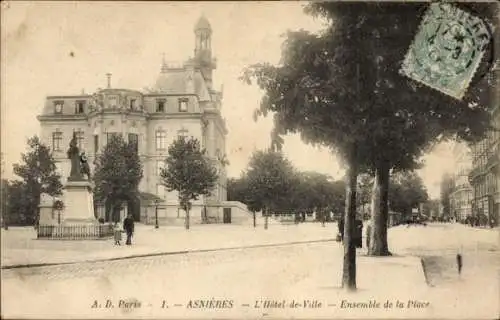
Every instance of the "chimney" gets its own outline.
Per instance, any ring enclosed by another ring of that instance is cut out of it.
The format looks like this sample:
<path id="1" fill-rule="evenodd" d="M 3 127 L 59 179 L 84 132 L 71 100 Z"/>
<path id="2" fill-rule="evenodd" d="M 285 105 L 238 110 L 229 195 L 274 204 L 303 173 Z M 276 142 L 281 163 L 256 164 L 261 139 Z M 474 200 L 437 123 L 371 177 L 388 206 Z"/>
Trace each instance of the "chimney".
<path id="1" fill-rule="evenodd" d="M 112 74 L 110 73 L 108 73 L 106 74 L 107 78 L 107 87 L 108 89 L 111 88 L 111 78 Z"/>
<path id="2" fill-rule="evenodd" d="M 162 59 L 161 72 L 167 72 L 168 70 L 168 65 L 165 58 L 165 53 L 162 53 Z"/>

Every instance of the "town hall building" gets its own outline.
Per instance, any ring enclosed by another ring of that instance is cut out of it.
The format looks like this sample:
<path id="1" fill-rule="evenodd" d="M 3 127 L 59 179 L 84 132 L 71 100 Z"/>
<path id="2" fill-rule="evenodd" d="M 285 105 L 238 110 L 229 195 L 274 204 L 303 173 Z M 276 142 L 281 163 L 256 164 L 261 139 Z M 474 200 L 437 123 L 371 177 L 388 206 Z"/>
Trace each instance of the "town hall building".
<path id="1" fill-rule="evenodd" d="M 159 173 L 164 164 L 169 145 L 180 135 L 192 136 L 198 139 L 217 169 L 219 176 L 217 186 L 210 196 L 195 201 L 190 215 L 195 223 L 197 219 L 219 219 L 222 215 L 222 203 L 227 200 L 225 159 L 227 127 L 221 113 L 222 103 L 222 92 L 213 88 L 213 71 L 216 67 L 216 60 L 212 55 L 211 45 L 212 29 L 207 19 L 203 16 L 196 22 L 194 57 L 189 59 L 181 66 L 169 66 L 163 61 L 155 85 L 147 90 L 139 91 L 127 89 L 113 88 L 108 73 L 108 87 L 91 94 L 64 96 L 47 96 L 42 114 L 38 116 L 41 126 L 41 140 L 50 147 L 57 162 L 64 184 L 69 174 L 70 164 L 66 154 L 70 140 L 75 131 L 80 149 L 86 152 L 93 175 L 93 163 L 96 156 L 100 154 L 112 135 L 122 135 L 126 140 L 135 142 L 143 167 L 143 178 L 140 183 L 141 201 L 140 217 L 138 212 L 134 213 L 135 219 L 151 224 L 157 211 L 161 223 L 172 223 L 184 217 L 184 212 L 178 208 L 178 198 L 176 192 L 169 192 L 161 185 Z M 104 210 L 101 206 L 97 211 L 98 217 L 105 218 Z"/>

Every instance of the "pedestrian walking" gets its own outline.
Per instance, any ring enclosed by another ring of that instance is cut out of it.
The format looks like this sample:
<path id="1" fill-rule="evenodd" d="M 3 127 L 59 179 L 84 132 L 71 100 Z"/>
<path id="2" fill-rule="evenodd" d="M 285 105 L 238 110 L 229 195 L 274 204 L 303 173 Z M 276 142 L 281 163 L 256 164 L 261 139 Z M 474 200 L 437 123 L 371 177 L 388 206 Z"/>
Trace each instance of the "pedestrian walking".
<path id="1" fill-rule="evenodd" d="M 119 227 L 117 223 L 115 224 L 114 233 L 114 237 L 115 245 L 121 245 L 122 235 L 122 231 Z"/>
<path id="2" fill-rule="evenodd" d="M 368 250 L 370 246 L 371 234 L 372 225 L 371 220 L 368 220 L 366 227 L 366 244 Z"/>
<path id="3" fill-rule="evenodd" d="M 131 214 L 128 214 L 127 218 L 124 219 L 123 225 L 123 229 L 125 230 L 127 237 L 126 241 L 126 245 L 130 245 L 132 244 L 131 241 L 134 231 L 134 223 L 133 218 Z"/>
<path id="4" fill-rule="evenodd" d="M 462 267 L 462 256 L 459 252 L 456 256 L 457 264 L 458 274 L 461 275 Z"/>

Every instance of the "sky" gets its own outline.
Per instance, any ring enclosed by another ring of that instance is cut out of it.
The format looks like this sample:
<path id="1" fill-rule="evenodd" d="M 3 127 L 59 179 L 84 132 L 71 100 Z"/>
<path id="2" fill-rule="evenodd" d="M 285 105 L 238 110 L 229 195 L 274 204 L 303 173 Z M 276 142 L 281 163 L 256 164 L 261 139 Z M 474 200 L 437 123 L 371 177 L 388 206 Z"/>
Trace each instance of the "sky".
<path id="1" fill-rule="evenodd" d="M 46 96 L 91 93 L 106 86 L 106 73 L 112 73 L 112 87 L 139 89 L 153 85 L 159 73 L 163 53 L 168 62 L 181 63 L 194 54 L 194 24 L 203 13 L 210 22 L 213 30 L 212 43 L 213 54 L 217 57 L 218 67 L 214 74 L 215 89 L 224 88 L 223 114 L 228 126 L 227 148 L 229 160 L 228 175 L 235 177 L 245 168 L 252 151 L 268 147 L 270 142 L 271 119 L 252 121 L 252 112 L 258 106 L 262 93 L 256 88 L 245 84 L 238 80 L 244 67 L 252 63 L 263 62 L 277 63 L 280 58 L 284 31 L 302 29 L 317 31 L 324 27 L 324 22 L 305 15 L 302 10 L 303 2 L 169 2 L 24 2 L 2 2 L 1 33 L 1 149 L 5 166 L 3 172 L 4 177 L 13 179 L 12 164 L 19 162 L 21 153 L 25 150 L 27 138 L 39 133 L 40 127 L 36 117 L 41 111 Z M 303 144 L 298 136 L 288 136 L 285 140 L 284 152 L 298 169 L 322 172 L 340 179 L 345 171 L 335 155 L 328 151 Z M 426 167 L 419 171 L 432 198 L 439 197 L 439 182 L 443 173 L 453 171 L 455 162 L 449 145 L 440 145 L 424 158 Z"/>

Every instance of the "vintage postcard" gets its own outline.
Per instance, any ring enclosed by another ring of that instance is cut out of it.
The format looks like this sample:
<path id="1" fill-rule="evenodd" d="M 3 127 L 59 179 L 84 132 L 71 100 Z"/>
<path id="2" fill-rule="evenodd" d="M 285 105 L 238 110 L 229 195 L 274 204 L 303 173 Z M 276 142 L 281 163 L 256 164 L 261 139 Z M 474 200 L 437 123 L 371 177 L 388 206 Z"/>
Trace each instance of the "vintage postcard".
<path id="1" fill-rule="evenodd" d="M 422 2 L 404 1 L 221 2 L 41 1 L 1 1 L 1 319 L 499 319 L 499 213 L 500 209 L 499 6 L 495 1 Z"/>

